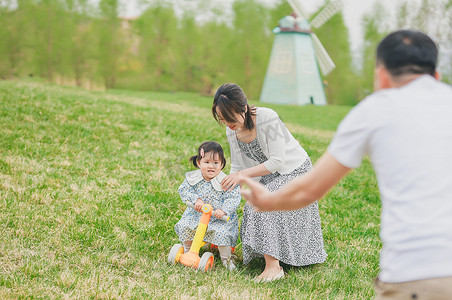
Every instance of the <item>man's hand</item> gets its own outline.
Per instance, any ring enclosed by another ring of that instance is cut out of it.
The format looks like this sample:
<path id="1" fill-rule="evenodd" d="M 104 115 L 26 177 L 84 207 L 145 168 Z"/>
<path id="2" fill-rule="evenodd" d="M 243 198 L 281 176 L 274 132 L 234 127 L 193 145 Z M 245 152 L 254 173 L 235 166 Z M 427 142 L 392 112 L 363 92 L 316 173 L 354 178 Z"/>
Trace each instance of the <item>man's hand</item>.
<path id="1" fill-rule="evenodd" d="M 265 186 L 248 177 L 240 176 L 239 175 L 238 182 L 241 186 L 241 193 L 244 198 L 259 211 L 269 211 L 278 210 L 276 206 L 276 199 L 265 187 Z M 249 187 L 249 189 L 244 189 L 243 184 Z"/>
<path id="2" fill-rule="evenodd" d="M 315 166 L 312 170 L 293 180 L 282 188 L 274 192 L 270 193 L 262 184 L 258 183 L 247 177 L 241 176 L 238 181 L 241 185 L 246 184 L 251 190 L 240 189 L 242 196 L 251 204 L 259 210 L 265 211 L 288 210 L 298 209 L 307 206 L 313 202 L 320 199 L 324 195 L 348 173 L 351 169 L 339 163 L 333 156 L 326 152 L 317 162 Z"/>

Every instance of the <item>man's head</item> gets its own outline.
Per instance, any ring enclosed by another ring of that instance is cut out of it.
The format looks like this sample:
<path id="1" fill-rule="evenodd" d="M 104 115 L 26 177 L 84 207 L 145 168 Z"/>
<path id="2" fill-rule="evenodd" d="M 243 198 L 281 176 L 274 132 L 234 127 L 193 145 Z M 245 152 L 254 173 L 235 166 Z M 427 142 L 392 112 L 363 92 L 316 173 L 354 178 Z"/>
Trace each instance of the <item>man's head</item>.
<path id="1" fill-rule="evenodd" d="M 376 60 L 378 77 L 378 70 L 382 69 L 388 73 L 390 81 L 403 83 L 405 78 L 414 78 L 420 75 L 427 74 L 437 77 L 436 69 L 438 54 L 438 49 L 434 41 L 428 36 L 420 31 L 408 30 L 398 30 L 385 37 L 379 44 L 377 48 L 377 55 Z M 376 88 L 387 88 L 384 84 L 384 78 L 377 78 L 378 80 Z"/>

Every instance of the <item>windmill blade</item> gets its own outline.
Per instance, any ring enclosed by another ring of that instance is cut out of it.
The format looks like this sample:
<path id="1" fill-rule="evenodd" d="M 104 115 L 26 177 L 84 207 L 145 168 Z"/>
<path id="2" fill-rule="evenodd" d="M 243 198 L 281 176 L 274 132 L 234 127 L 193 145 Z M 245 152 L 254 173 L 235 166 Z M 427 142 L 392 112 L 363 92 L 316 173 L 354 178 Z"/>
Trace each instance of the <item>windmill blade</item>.
<path id="1" fill-rule="evenodd" d="M 339 11 L 342 9 L 342 1 L 340 0 L 336 0 L 338 1 L 333 1 L 329 3 L 324 8 L 310 23 L 311 28 L 318 28 L 320 27 Z"/>
<path id="2" fill-rule="evenodd" d="M 335 67 L 335 65 L 331 58 L 321 43 L 317 36 L 313 33 L 312 32 L 311 36 L 313 40 L 314 49 L 320 69 L 323 75 L 325 76 L 329 74 Z"/>
<path id="3" fill-rule="evenodd" d="M 297 16 L 303 18 L 307 20 L 309 15 L 307 13 L 303 8 L 298 0 L 287 0 L 290 5 Z"/>

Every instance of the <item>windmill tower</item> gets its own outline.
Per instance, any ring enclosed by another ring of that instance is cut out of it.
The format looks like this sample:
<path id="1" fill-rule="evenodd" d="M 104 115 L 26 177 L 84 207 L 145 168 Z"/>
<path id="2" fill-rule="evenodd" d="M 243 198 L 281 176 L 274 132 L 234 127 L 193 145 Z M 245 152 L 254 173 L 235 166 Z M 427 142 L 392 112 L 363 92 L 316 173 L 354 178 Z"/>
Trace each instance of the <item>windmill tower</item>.
<path id="1" fill-rule="evenodd" d="M 260 97 L 260 101 L 270 103 L 291 104 L 302 105 L 306 104 L 325 105 L 327 103 L 319 68 L 324 76 L 330 73 L 335 67 L 335 65 L 316 35 L 311 29 L 320 27 L 341 9 L 342 5 L 340 1 L 332 1 L 308 24 L 308 16 L 302 7 L 299 0 L 287 0 L 293 9 L 294 13 L 281 19 L 278 26 L 272 31 L 276 34 L 266 75 Z"/>

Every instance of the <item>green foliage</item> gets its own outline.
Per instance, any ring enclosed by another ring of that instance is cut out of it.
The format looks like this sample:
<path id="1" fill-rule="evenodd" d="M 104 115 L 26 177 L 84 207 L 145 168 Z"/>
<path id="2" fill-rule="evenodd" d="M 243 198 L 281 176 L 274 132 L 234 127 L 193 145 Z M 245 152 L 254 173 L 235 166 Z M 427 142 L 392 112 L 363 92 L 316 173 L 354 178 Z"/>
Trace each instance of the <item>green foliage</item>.
<path id="1" fill-rule="evenodd" d="M 293 10 L 289 3 L 287 1 L 283 0 L 277 0 L 274 7 L 270 12 L 271 20 L 271 28 L 273 28 L 278 25 L 279 20 L 285 16 L 291 14 Z"/>
<path id="2" fill-rule="evenodd" d="M 32 73 L 50 80 L 54 80 L 57 75 L 64 75 L 67 71 L 67 61 L 70 50 L 70 39 L 73 27 L 69 24 L 70 19 L 66 18 L 67 13 L 62 6 L 63 5 L 56 0 L 44 1 L 39 5 L 34 5 L 28 8 L 33 11 L 34 18 L 33 23 L 32 34 L 29 38 L 33 48 L 32 64 L 34 68 Z"/>
<path id="3" fill-rule="evenodd" d="M 363 64 L 362 73 L 363 75 L 360 81 L 363 88 L 361 96 L 362 98 L 373 91 L 373 85 L 374 71 L 376 63 L 376 48 L 381 39 L 388 33 L 384 25 L 384 19 L 387 14 L 387 12 L 381 4 L 381 3 L 376 2 L 372 10 L 373 14 L 366 15 L 363 19 L 364 34 L 363 55 Z"/>
<path id="4" fill-rule="evenodd" d="M 267 63 L 270 56 L 273 39 L 272 35 L 268 29 L 273 24 L 269 24 L 270 19 L 268 10 L 263 6 L 254 0 L 242 0 L 240 1 L 235 1 L 233 6 L 234 14 L 233 26 L 234 32 L 232 43 L 234 45 L 230 50 L 230 60 L 237 62 L 235 68 L 229 68 L 229 75 L 231 79 L 226 81 L 236 82 L 245 90 L 250 97 L 256 97 L 260 92 L 265 75 Z"/>
<path id="5" fill-rule="evenodd" d="M 232 42 L 234 34 L 226 24 L 212 21 L 205 24 L 201 29 L 201 36 L 207 36 L 211 38 L 202 40 L 201 61 L 199 62 L 197 70 L 201 75 L 201 93 L 204 95 L 212 95 L 220 84 L 230 81 L 234 83 L 235 79 L 229 77 L 229 70 L 234 68 L 234 59 L 230 51 L 238 46 Z"/>
<path id="6" fill-rule="evenodd" d="M 439 46 L 439 64 L 438 68 L 443 81 L 450 83 L 452 78 L 452 68 L 450 62 L 452 58 L 450 49 L 452 45 L 452 31 L 448 29 L 452 28 L 452 7 L 449 0 L 440 0 L 436 1 L 428 0 L 419 1 L 401 1 L 395 12 L 395 21 L 387 17 L 390 15 L 380 3 L 375 4 L 374 8 L 363 18 L 364 36 L 363 69 L 362 83 L 366 90 L 371 90 L 372 86 L 371 76 L 375 62 L 375 48 L 381 38 L 391 31 L 395 30 L 399 28 L 404 28 L 423 31 L 435 40 Z"/>
<path id="7" fill-rule="evenodd" d="M 137 19 L 119 18 L 120 6 L 118 0 L 104 0 L 95 2 L 84 0 L 8 0 L 1 3 L 0 11 L 0 78 L 19 78 L 23 76 L 38 76 L 59 84 L 76 85 L 90 89 L 109 88 L 166 91 L 190 91 L 212 96 L 217 87 L 225 82 L 234 82 L 242 86 L 250 98 L 258 98 L 262 87 L 274 37 L 271 31 L 282 17 L 291 13 L 291 8 L 287 1 L 280 0 L 270 7 L 257 0 L 235 0 L 232 4 L 232 12 L 225 12 L 226 4 L 218 1 L 193 0 L 190 6 L 180 7 L 177 16 L 171 1 L 152 0 L 139 2 L 147 7 Z M 451 81 L 452 75 L 450 48 L 452 20 L 452 7 L 449 0 L 434 1 L 423 0 L 420 4 L 407 1 L 403 2 L 396 12 L 397 20 L 392 22 L 380 3 L 363 20 L 364 42 L 359 56 L 363 58 L 358 67 L 353 67 L 347 33 L 342 14 L 337 14 L 321 27 L 314 30 L 337 66 L 324 80 L 328 100 L 330 104 L 354 105 L 373 90 L 373 70 L 375 63 L 375 46 L 386 33 L 392 30 L 393 23 L 399 28 L 413 28 L 426 31 L 441 43 L 441 70 L 444 81 Z"/>
<path id="8" fill-rule="evenodd" d="M 368 161 L 349 175 L 319 203 L 325 244 L 328 257 L 324 264 L 298 268 L 285 266 L 289 277 L 277 283 L 258 285 L 250 280 L 262 271 L 264 261 L 256 260 L 246 267 L 242 263 L 241 244 L 237 247 L 238 271 L 230 273 L 222 267 L 216 255 L 216 267 L 209 273 L 198 272 L 179 265 L 170 267 L 165 261 L 171 246 L 178 242 L 173 227 L 185 209 L 176 191 L 186 173 L 193 169 L 188 160 L 203 140 L 216 140 L 224 146 L 229 163 L 230 157 L 224 129 L 215 122 L 211 115 L 212 98 L 201 97 L 193 93 L 167 93 L 114 90 L 107 92 L 90 92 L 81 89 L 55 86 L 34 81 L 0 81 L 0 88 L 0 150 L 0 256 L 2 268 L 0 275 L 0 298 L 155 298 L 159 299 L 180 298 L 226 299 L 237 298 L 268 299 L 369 299 L 373 297 L 373 279 L 378 274 L 379 230 L 379 198 L 374 174 Z M 339 121 L 350 107 L 340 106 L 312 107 L 273 106 L 315 162 L 324 152 Z"/>
<path id="9" fill-rule="evenodd" d="M 353 105 L 357 103 L 359 99 L 357 97 L 357 88 L 356 84 L 358 77 L 352 69 L 352 57 L 348 40 L 348 31 L 345 25 L 342 14 L 336 14 L 320 28 L 315 30 L 316 33 L 324 46 L 330 55 L 336 66 L 336 67 L 331 73 L 326 76 L 325 81 L 326 84 L 325 89 L 326 95 L 329 103 L 334 104 L 340 104 Z"/>
<path id="10" fill-rule="evenodd" d="M 123 42 L 122 32 L 120 29 L 120 21 L 118 18 L 118 0 L 100 0 L 100 18 L 95 21 L 93 25 L 98 41 L 97 61 L 99 62 L 99 72 L 103 79 L 106 88 L 115 88 L 119 67 L 120 69 L 119 63 L 122 54 Z"/>
<path id="11" fill-rule="evenodd" d="M 150 27 L 149 36 L 142 37 L 148 41 L 145 42 L 149 45 L 145 54 L 147 56 L 146 67 L 153 78 L 153 89 L 160 90 L 172 90 L 172 79 L 175 72 L 174 68 L 175 64 L 176 38 L 177 20 L 172 9 L 164 6 L 156 6 L 149 9 L 140 17 L 146 19 L 153 23 L 147 25 Z"/>
<path id="12" fill-rule="evenodd" d="M 201 47 L 196 46 L 202 44 L 202 36 L 199 28 L 196 23 L 194 16 L 187 14 L 185 14 L 180 21 L 180 30 L 182 33 L 180 38 L 176 39 L 176 49 L 180 52 L 176 56 L 177 61 L 175 65 L 179 66 L 178 70 L 186 70 L 183 72 L 176 70 L 173 75 L 173 79 L 175 83 L 178 83 L 182 90 L 189 91 L 190 89 L 194 89 L 200 91 L 202 87 L 200 86 L 202 75 L 201 69 L 199 63 L 202 59 Z"/>
<path id="13" fill-rule="evenodd" d="M 264 79 L 274 37 L 271 31 L 277 24 L 279 19 L 292 11 L 286 1 L 279 1 L 275 7 L 268 7 L 256 0 L 235 0 L 232 5 L 232 14 L 227 18 L 219 5 L 197 2 L 199 7 L 182 9 L 182 15 L 176 16 L 172 5 L 165 1 L 151 1 L 144 12 L 136 20 L 118 18 L 119 5 L 117 0 L 102 0 L 95 6 L 85 0 L 50 0 L 32 1 L 22 0 L 14 11 L 3 8 L 0 12 L 1 21 L 8 26 L 0 26 L 0 38 L 8 42 L 0 44 L 0 75 L 5 78 L 15 78 L 30 74 L 45 78 L 52 82 L 76 85 L 91 89 L 99 87 L 165 91 L 195 91 L 205 95 L 211 95 L 219 85 L 225 82 L 234 82 L 242 86 L 250 98 L 258 98 Z M 337 65 L 337 73 L 343 75 L 329 78 L 328 93 L 333 103 L 355 103 L 347 84 L 351 75 L 347 38 L 335 39 L 339 32 L 343 38 L 347 33 L 341 19 L 330 22 L 343 24 L 335 29 L 322 29 L 326 38 L 331 39 L 338 51 L 333 55 Z M 198 21 L 199 14 L 210 14 L 209 18 Z"/>

